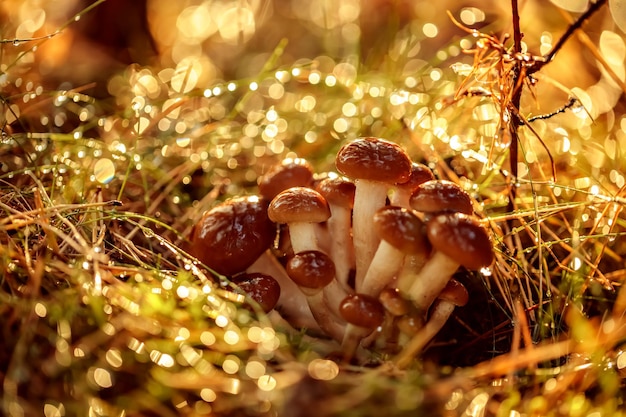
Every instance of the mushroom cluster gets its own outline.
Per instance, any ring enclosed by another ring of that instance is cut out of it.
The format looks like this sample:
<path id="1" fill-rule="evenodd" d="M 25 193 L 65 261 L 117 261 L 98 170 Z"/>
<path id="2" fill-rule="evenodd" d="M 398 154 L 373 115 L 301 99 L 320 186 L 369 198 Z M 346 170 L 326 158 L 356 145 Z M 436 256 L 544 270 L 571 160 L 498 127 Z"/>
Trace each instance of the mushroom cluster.
<path id="1" fill-rule="evenodd" d="M 274 310 L 294 326 L 311 330 L 339 342 L 344 359 L 352 359 L 361 346 L 373 345 L 388 352 L 399 352 L 400 364 L 417 354 L 443 326 L 456 306 L 464 305 L 468 298 L 466 288 L 452 277 L 460 267 L 475 271 L 493 263 L 494 256 L 489 234 L 475 215 L 471 198 L 463 189 L 451 182 L 437 179 L 427 166 L 414 162 L 398 144 L 378 138 L 368 137 L 353 140 L 342 147 L 336 157 L 337 172 L 316 174 L 305 159 L 288 159 L 270 169 L 258 182 L 259 195 L 231 199 L 206 212 L 194 227 L 190 237 L 190 253 L 214 272 L 228 277 L 266 312 Z"/>

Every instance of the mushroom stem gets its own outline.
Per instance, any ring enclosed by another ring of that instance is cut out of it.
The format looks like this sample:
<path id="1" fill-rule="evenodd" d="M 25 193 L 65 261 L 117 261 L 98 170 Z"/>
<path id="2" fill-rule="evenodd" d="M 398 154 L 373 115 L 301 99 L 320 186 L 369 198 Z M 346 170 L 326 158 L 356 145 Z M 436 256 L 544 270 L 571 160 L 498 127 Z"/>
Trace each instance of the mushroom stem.
<path id="1" fill-rule="evenodd" d="M 349 362 L 354 356 L 362 340 L 373 332 L 373 330 L 361 327 L 348 323 L 346 326 L 344 335 L 342 340 L 341 347 L 342 357 L 345 362 Z"/>
<path id="2" fill-rule="evenodd" d="M 363 280 L 360 291 L 361 293 L 373 296 L 377 296 L 382 290 L 386 286 L 390 283 L 402 265 L 405 254 L 384 240 L 382 240 L 377 249 L 371 263 Z"/>
<path id="3" fill-rule="evenodd" d="M 331 255 L 335 263 L 336 273 L 337 280 L 345 290 L 350 288 L 348 282 L 350 271 L 354 264 L 354 251 L 350 227 L 352 212 L 349 208 L 342 207 L 335 204 L 329 203 L 331 215 L 327 222 L 328 229 L 331 235 L 330 240 Z"/>
<path id="4" fill-rule="evenodd" d="M 402 190 L 397 188 L 394 188 L 389 196 L 390 204 L 394 206 L 397 206 L 406 208 L 410 208 L 410 202 L 411 191 Z"/>
<path id="5" fill-rule="evenodd" d="M 404 261 L 404 263 L 398 275 L 395 286 L 402 294 L 407 294 L 416 276 L 423 267 L 427 259 L 427 254 L 421 253 L 419 254 L 415 254 L 407 255 Z"/>
<path id="6" fill-rule="evenodd" d="M 318 291 L 314 293 L 309 293 L 308 290 L 305 294 L 307 302 L 313 316 L 324 333 L 337 341 L 342 341 L 343 339 L 346 327 L 344 324 L 338 322 L 335 316 L 328 308 L 324 300 L 323 291 Z"/>
<path id="7" fill-rule="evenodd" d="M 304 222 L 295 222 L 288 224 L 290 240 L 294 254 L 295 253 L 311 250 L 319 250 L 319 247 L 317 237 L 317 229 L 320 224 Z"/>
<path id="8" fill-rule="evenodd" d="M 357 292 L 360 292 L 364 278 L 366 274 L 379 242 L 379 238 L 372 225 L 372 220 L 375 213 L 386 204 L 387 192 L 387 187 L 384 183 L 362 179 L 355 181 L 356 185 L 353 215 L 353 238 L 355 254 L 356 271 L 355 286 Z"/>
<path id="9" fill-rule="evenodd" d="M 408 291 L 408 296 L 413 302 L 416 308 L 424 315 L 432 303 L 445 287 L 447 283 L 460 265 L 457 261 L 451 258 L 440 251 L 435 250 L 419 272 L 415 277 L 413 282 Z"/>
<path id="10" fill-rule="evenodd" d="M 335 279 L 326 286 L 323 289 L 324 300 L 327 306 L 336 317 L 342 319 L 339 311 L 339 307 L 341 303 L 350 293 L 339 283 L 337 279 Z"/>
<path id="11" fill-rule="evenodd" d="M 406 368 L 410 363 L 432 339 L 439 332 L 455 309 L 455 303 L 444 300 L 440 300 L 434 307 L 430 319 L 405 346 L 395 359 L 396 366 L 401 369 Z"/>

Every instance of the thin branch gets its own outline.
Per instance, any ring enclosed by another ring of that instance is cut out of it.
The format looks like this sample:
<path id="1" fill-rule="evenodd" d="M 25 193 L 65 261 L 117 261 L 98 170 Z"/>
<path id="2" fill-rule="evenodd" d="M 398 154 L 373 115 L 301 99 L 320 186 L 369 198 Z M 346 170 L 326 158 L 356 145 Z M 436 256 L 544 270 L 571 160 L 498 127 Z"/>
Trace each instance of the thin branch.
<path id="1" fill-rule="evenodd" d="M 580 103 L 576 97 L 570 97 L 567 103 L 559 108 L 551 112 L 546 114 L 542 114 L 530 117 L 525 120 L 527 121 L 522 121 L 522 124 L 531 123 L 537 120 L 544 120 L 549 119 L 559 114 L 564 113 L 569 109 Z"/>
<path id="2" fill-rule="evenodd" d="M 509 161 L 510 165 L 510 170 L 513 181 L 510 190 L 510 197 L 507 209 L 511 213 L 514 209 L 514 202 L 516 195 L 516 185 L 518 174 L 518 168 L 517 164 L 519 139 L 518 130 L 521 122 L 518 113 L 521 101 L 522 87 L 519 82 L 522 70 L 522 62 L 518 60 L 515 64 L 513 71 L 512 88 L 514 88 L 513 95 L 511 99 L 510 106 L 516 110 L 511 112 L 511 120 L 509 126 L 511 137 Z M 514 54 L 522 52 L 522 39 L 523 35 L 520 28 L 520 18 L 517 0 L 511 0 L 513 26 Z"/>
<path id="3" fill-rule="evenodd" d="M 571 24 L 563 35 L 559 39 L 550 51 L 545 55 L 543 61 L 536 61 L 533 66 L 528 69 L 528 75 L 532 74 L 538 71 L 553 60 L 557 53 L 561 50 L 564 45 L 575 32 L 582 27 L 585 22 L 603 6 L 606 4 L 607 0 L 597 0 L 596 2 L 591 4 L 590 8 L 586 12 L 579 16 L 579 18 Z"/>

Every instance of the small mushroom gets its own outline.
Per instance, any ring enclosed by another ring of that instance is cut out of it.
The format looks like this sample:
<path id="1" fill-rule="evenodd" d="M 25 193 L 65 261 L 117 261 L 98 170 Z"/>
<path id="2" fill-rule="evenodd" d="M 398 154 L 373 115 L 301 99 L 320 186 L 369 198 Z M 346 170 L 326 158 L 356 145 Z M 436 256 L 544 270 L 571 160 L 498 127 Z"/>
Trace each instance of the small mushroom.
<path id="1" fill-rule="evenodd" d="M 469 194 L 453 182 L 445 180 L 431 180 L 423 183 L 418 186 L 410 197 L 410 206 L 419 212 L 425 213 L 427 217 L 443 212 L 458 212 L 470 215 L 473 214 L 473 206 Z"/>
<path id="2" fill-rule="evenodd" d="M 405 182 L 409 179 L 411 168 L 411 161 L 408 155 L 399 145 L 379 138 L 368 137 L 357 139 L 343 146 L 336 156 L 336 167 L 339 172 L 355 181 L 356 187 L 353 214 L 353 238 L 355 251 L 356 267 L 355 287 L 358 292 L 378 244 L 378 238 L 371 227 L 372 219 L 377 210 L 385 205 L 389 188 L 393 184 Z"/>
<path id="3" fill-rule="evenodd" d="M 329 256 L 322 252 L 313 250 L 297 252 L 287 263 L 286 268 L 287 273 L 292 280 L 297 284 L 306 297 L 308 303 L 311 311 L 319 326 L 327 335 L 338 341 L 342 340 L 344 332 L 344 325 L 338 322 L 324 300 L 323 293 L 323 289 L 333 281 L 335 276 L 335 269 L 333 261 Z"/>
<path id="4" fill-rule="evenodd" d="M 336 176 L 329 176 L 318 183 L 316 190 L 327 200 L 331 214 L 327 222 L 330 238 L 330 248 L 329 252 L 335 263 L 337 279 L 343 288 L 349 290 L 348 280 L 350 272 L 354 264 L 354 250 L 352 242 L 351 220 L 355 191 L 355 187 L 354 183 L 344 177 Z"/>
<path id="5" fill-rule="evenodd" d="M 268 209 L 268 215 L 270 220 L 276 223 L 288 225 L 291 244 L 294 254 L 308 250 L 319 250 L 316 228 L 318 223 L 325 222 L 330 216 L 330 210 L 326 201 L 320 193 L 312 189 L 304 187 L 293 187 L 279 193 L 271 202 Z"/>
<path id="6" fill-rule="evenodd" d="M 434 180 L 434 173 L 425 165 L 414 161 L 411 166 L 411 172 L 408 180 L 404 182 L 395 184 L 392 189 L 392 192 L 390 196 L 390 204 L 406 208 L 410 208 L 410 197 L 419 185 L 428 181 Z"/>
<path id="7" fill-rule="evenodd" d="M 269 275 L 260 273 L 243 273 L 232 278 L 233 283 L 250 297 L 253 301 L 257 303 L 264 313 L 267 313 L 275 307 L 279 299 L 281 291 L 281 287 L 276 279 Z"/>
<path id="8" fill-rule="evenodd" d="M 407 315 L 411 309 L 411 304 L 408 300 L 403 297 L 397 289 L 393 288 L 386 288 L 381 291 L 378 297 L 379 300 L 387 312 L 394 316 L 398 317 Z"/>
<path id="9" fill-rule="evenodd" d="M 339 308 L 341 314 L 348 324 L 346 328 L 342 343 L 342 350 L 345 360 L 349 361 L 354 355 L 359 344 L 362 339 L 371 333 L 383 323 L 385 316 L 385 311 L 382 305 L 377 298 L 364 294 L 355 293 L 348 296 L 343 300 Z"/>
<path id="10" fill-rule="evenodd" d="M 377 211 L 373 218 L 373 225 L 381 240 L 372 260 L 369 268 L 363 280 L 360 292 L 368 295 L 377 296 L 384 287 L 388 285 L 400 270 L 407 255 L 412 255 L 426 257 L 430 249 L 424 233 L 424 223 L 410 210 L 395 206 L 385 206 Z"/>
<path id="11" fill-rule="evenodd" d="M 266 201 L 256 196 L 248 196 L 230 199 L 216 206 L 204 214 L 200 220 L 195 224 L 190 237 L 189 249 L 190 253 L 216 273 L 231 276 L 237 273 L 245 271 L 252 263 L 272 245 L 275 235 L 275 225 L 268 219 Z"/>
<path id="12" fill-rule="evenodd" d="M 245 271 L 248 273 L 262 273 L 272 276 L 278 283 L 281 289 L 279 298 L 275 309 L 293 326 L 300 328 L 307 328 L 313 330 L 319 330 L 319 327 L 310 310 L 305 296 L 299 288 L 291 279 L 287 274 L 284 267 L 271 252 L 271 250 L 267 250 Z"/>
<path id="13" fill-rule="evenodd" d="M 416 212 L 425 214 L 421 217 L 426 221 L 439 213 L 454 212 L 458 212 L 470 215 L 474 213 L 471 199 L 468 193 L 454 183 L 446 180 L 430 180 L 418 185 L 411 196 L 409 201 L 411 206 Z M 416 274 L 423 266 L 425 260 L 425 256 L 410 256 L 406 260 L 402 270 L 399 275 L 396 285 L 401 291 L 406 294 L 415 278 Z"/>
<path id="14" fill-rule="evenodd" d="M 467 290 L 458 280 L 450 279 L 438 297 L 433 307 L 429 318 L 427 322 L 414 336 L 405 346 L 402 351 L 395 360 L 396 364 L 399 368 L 405 368 L 410 362 L 433 338 L 443 327 L 456 307 L 466 305 L 468 301 L 469 297 Z"/>
<path id="15" fill-rule="evenodd" d="M 395 288 L 388 287 L 382 290 L 378 296 L 378 299 L 385 310 L 385 319 L 381 326 L 380 334 L 374 332 L 370 337 L 376 336 L 373 341 L 364 340 L 364 344 L 371 342 L 377 345 L 380 349 L 387 350 L 398 344 L 398 336 L 397 331 L 399 327 L 398 322 L 403 319 L 411 316 L 413 307 L 411 302 L 402 296 L 400 292 Z"/>
<path id="16" fill-rule="evenodd" d="M 281 192 L 292 187 L 302 186 L 307 187 L 311 185 L 313 180 L 313 170 L 310 164 L 306 159 L 300 158 L 288 158 L 283 160 L 280 164 L 273 165 L 265 174 L 260 177 L 258 182 L 259 192 L 264 198 L 270 201 Z"/>
<path id="17" fill-rule="evenodd" d="M 438 214 L 427 223 L 427 236 L 433 247 L 433 253 L 416 276 L 408 292 L 410 298 L 419 311 L 426 312 L 435 298 L 439 295 L 459 266 L 463 266 L 470 270 L 478 270 L 491 264 L 494 258 L 493 248 L 487 232 L 474 217 L 460 213 Z"/>

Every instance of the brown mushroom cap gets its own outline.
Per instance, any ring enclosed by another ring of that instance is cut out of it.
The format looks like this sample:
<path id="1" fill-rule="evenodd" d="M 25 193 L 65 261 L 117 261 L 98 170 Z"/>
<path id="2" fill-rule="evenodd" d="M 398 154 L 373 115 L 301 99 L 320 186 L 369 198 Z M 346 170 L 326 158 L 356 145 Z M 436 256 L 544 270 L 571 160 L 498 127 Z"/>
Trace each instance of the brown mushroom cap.
<path id="1" fill-rule="evenodd" d="M 465 306 L 469 299 L 469 295 L 467 290 L 464 285 L 454 278 L 448 281 L 445 287 L 439 295 L 437 299 L 449 302 L 457 306 Z"/>
<path id="2" fill-rule="evenodd" d="M 281 224 L 298 222 L 317 223 L 326 221 L 330 216 L 330 212 L 328 204 L 322 195 L 318 192 L 312 189 L 304 187 L 293 187 L 279 193 L 271 202 L 268 209 L 268 216 L 273 221 Z"/>
<path id="3" fill-rule="evenodd" d="M 288 275 L 297 285 L 304 289 L 321 290 L 331 282 L 335 276 L 335 267 L 331 257 L 320 251 L 310 250 L 300 252 L 296 254 L 287 262 L 286 269 Z"/>
<path id="4" fill-rule="evenodd" d="M 281 163 L 271 167 L 270 170 L 260 177 L 258 185 L 261 196 L 270 201 L 282 191 L 292 187 L 303 186 L 310 186 L 313 179 L 313 170 L 309 162 L 302 158 L 286 158 Z"/>
<path id="5" fill-rule="evenodd" d="M 409 178 L 411 167 L 411 161 L 408 155 L 399 145 L 379 138 L 368 137 L 355 139 L 341 148 L 336 157 L 336 166 L 338 171 L 350 178 L 384 182 L 392 184 L 406 182 Z"/>
<path id="6" fill-rule="evenodd" d="M 378 297 L 379 300 L 387 312 L 394 316 L 403 316 L 409 313 L 411 306 L 410 301 L 404 298 L 400 293 L 398 289 L 394 288 L 386 288 L 381 291 Z"/>
<path id="7" fill-rule="evenodd" d="M 256 196 L 248 196 L 235 198 L 228 200 L 205 213 L 195 226 L 190 237 L 190 253 L 196 257 L 203 263 L 216 272 L 225 275 L 233 275 L 246 269 L 266 250 L 271 246 L 275 237 L 275 226 L 268 218 L 266 201 Z"/>
<path id="8" fill-rule="evenodd" d="M 428 242 L 426 239 L 424 223 L 410 210 L 395 206 L 385 206 L 377 211 L 373 220 L 375 228 L 380 237 L 396 248 L 405 253 L 414 253 L 425 252 L 428 248 Z"/>
<path id="9" fill-rule="evenodd" d="M 347 178 L 338 176 L 329 176 L 318 183 L 316 189 L 327 201 L 330 204 L 334 204 L 338 206 L 349 208 L 353 207 L 355 191 L 355 184 Z"/>
<path id="10" fill-rule="evenodd" d="M 432 180 L 423 183 L 418 186 L 413 193 L 410 199 L 410 204 L 412 208 L 418 211 L 426 213 L 451 212 L 458 212 L 468 214 L 473 214 L 473 209 L 472 202 L 469 194 L 453 182 L 442 180 Z"/>
<path id="11" fill-rule="evenodd" d="M 395 186 L 400 189 L 402 189 L 412 193 L 420 184 L 430 181 L 435 179 L 434 175 L 431 169 L 427 166 L 421 163 L 413 162 L 411 166 L 411 169 L 409 177 L 407 181 L 401 183 L 397 183 Z"/>
<path id="12" fill-rule="evenodd" d="M 427 236 L 433 247 L 438 251 L 453 259 L 460 264 L 471 270 L 476 270 L 488 266 L 493 262 L 494 256 L 492 245 L 488 234 L 485 228 L 479 224 L 475 218 L 461 213 L 445 213 L 433 217 L 427 224 Z"/>
<path id="13" fill-rule="evenodd" d="M 279 283 L 272 277 L 268 275 L 260 273 L 244 273 L 233 278 L 233 282 L 253 300 L 258 303 L 262 310 L 266 313 L 272 310 L 278 302 L 280 296 L 281 290 Z"/>
<path id="14" fill-rule="evenodd" d="M 384 320 L 385 312 L 384 308 L 380 302 L 374 297 L 363 294 L 349 294 L 342 302 L 339 308 L 340 313 L 347 322 L 355 326 L 373 330 L 382 324 Z"/>

